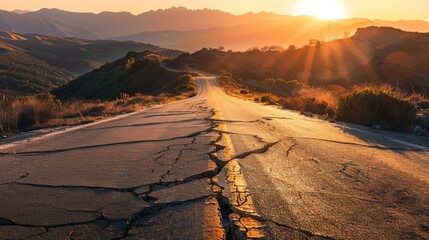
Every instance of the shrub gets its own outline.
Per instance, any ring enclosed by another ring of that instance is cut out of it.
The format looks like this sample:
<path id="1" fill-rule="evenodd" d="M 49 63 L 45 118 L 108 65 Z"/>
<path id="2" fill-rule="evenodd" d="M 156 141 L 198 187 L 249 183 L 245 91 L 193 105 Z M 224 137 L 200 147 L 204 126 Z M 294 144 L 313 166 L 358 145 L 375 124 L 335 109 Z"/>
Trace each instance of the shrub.
<path id="1" fill-rule="evenodd" d="M 57 100 L 55 100 L 54 96 L 48 93 L 43 93 L 32 96 L 28 96 L 15 99 L 11 99 L 7 101 L 1 101 L 0 103 L 1 107 L 0 112 L 0 132 L 12 132 L 17 129 L 25 130 L 31 127 L 36 126 L 42 126 L 54 117 L 55 111 L 62 104 Z"/>
<path id="2" fill-rule="evenodd" d="M 282 98 L 279 103 L 284 107 L 288 109 L 298 110 L 302 110 L 302 105 L 304 104 L 300 102 L 301 99 L 294 97 L 285 97 L 287 98 Z"/>
<path id="3" fill-rule="evenodd" d="M 121 100 L 117 100 L 115 104 L 116 104 L 116 106 L 124 105 L 126 103 L 130 103 L 130 101 Z"/>
<path id="4" fill-rule="evenodd" d="M 333 108 L 334 110 L 338 104 L 338 98 L 341 94 L 341 93 L 326 89 L 322 88 L 318 88 L 310 87 L 312 88 L 301 89 L 303 90 L 299 91 L 297 97 L 302 98 L 305 102 L 305 99 L 311 98 L 315 98 L 317 102 L 325 102 L 328 104 L 329 108 Z"/>
<path id="5" fill-rule="evenodd" d="M 304 100 L 304 105 L 302 111 L 309 112 L 316 114 L 326 114 L 329 116 L 333 117 L 335 112 L 333 108 L 330 108 L 327 102 L 325 101 L 318 101 L 314 98 L 308 98 Z"/>
<path id="6" fill-rule="evenodd" d="M 159 94 L 160 95 L 154 97 L 153 100 L 154 102 L 158 104 L 161 103 L 165 103 L 170 96 L 169 95 L 165 93 L 163 93 Z"/>
<path id="7" fill-rule="evenodd" d="M 320 88 L 315 88 L 307 87 L 304 89 L 302 89 L 295 94 L 297 95 L 282 98 L 277 102 L 285 108 L 296 110 L 303 112 L 310 112 L 315 114 L 326 115 L 334 117 L 337 105 L 338 99 L 331 90 L 324 89 Z"/>
<path id="8" fill-rule="evenodd" d="M 293 80 L 289 81 L 279 78 L 268 78 L 264 80 L 264 83 L 266 83 L 274 86 L 282 90 L 289 95 L 293 95 L 297 93 L 298 91 L 307 87 L 308 86 L 296 80 Z"/>
<path id="9" fill-rule="evenodd" d="M 248 91 L 247 91 L 243 89 L 241 91 L 240 89 L 240 94 L 246 95 L 247 93 L 248 95 Z"/>
<path id="10" fill-rule="evenodd" d="M 268 102 L 270 99 L 271 98 L 267 95 L 263 95 L 262 97 L 261 95 L 261 102 L 264 103 Z"/>
<path id="11" fill-rule="evenodd" d="M 106 109 L 106 108 L 105 104 L 96 104 L 96 105 L 88 107 L 85 111 L 85 115 L 88 116 L 98 116 L 102 115 L 102 114 Z"/>
<path id="12" fill-rule="evenodd" d="M 354 123 L 368 126 L 379 125 L 384 128 L 390 130 L 405 130 L 415 123 L 416 115 L 416 111 L 412 103 L 396 95 L 392 91 L 386 90 L 379 90 L 372 88 L 367 88 L 365 89 L 355 90 L 344 96 L 340 97 L 338 106 L 337 115 L 338 119 L 341 120 Z"/>
<path id="13" fill-rule="evenodd" d="M 255 102 L 259 102 L 259 97 L 255 97 L 254 100 Z"/>
<path id="14" fill-rule="evenodd" d="M 33 126 L 40 126 L 48 122 L 54 115 L 54 108 L 55 106 L 53 102 L 48 100 L 35 97 L 28 97 L 15 101 L 12 106 L 14 110 L 17 114 L 17 125 L 19 129 L 26 129 Z"/>
<path id="15" fill-rule="evenodd" d="M 429 130 L 429 109 L 426 109 L 422 111 L 417 115 L 417 124 L 421 126 L 423 128 Z"/>
<path id="16" fill-rule="evenodd" d="M 18 117 L 15 111 L 13 111 L 10 101 L 4 101 L 4 100 L 0 102 L 0 132 L 3 133 L 10 132 L 17 128 L 17 118 Z"/>

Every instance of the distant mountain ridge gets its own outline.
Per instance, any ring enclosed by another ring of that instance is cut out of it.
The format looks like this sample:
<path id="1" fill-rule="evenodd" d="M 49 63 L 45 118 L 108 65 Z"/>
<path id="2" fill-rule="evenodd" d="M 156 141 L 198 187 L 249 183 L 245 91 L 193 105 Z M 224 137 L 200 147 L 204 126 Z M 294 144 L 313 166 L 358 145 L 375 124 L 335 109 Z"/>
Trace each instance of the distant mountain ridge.
<path id="1" fill-rule="evenodd" d="M 352 34 L 360 27 L 377 26 L 388 26 L 408 31 L 429 32 L 429 23 L 424 21 L 389 21 L 357 18 L 327 21 L 323 21 L 307 16 L 292 16 L 269 13 L 250 13 L 242 15 L 235 15 L 217 10 L 204 9 L 198 10 L 191 10 L 181 7 L 152 11 L 136 15 L 127 12 L 77 13 L 54 9 L 43 9 L 33 12 L 19 13 L 0 11 L 0 30 L 22 33 L 33 33 L 63 37 L 75 37 L 87 39 L 105 39 L 130 40 L 189 51 L 195 51 L 203 47 L 217 47 L 222 46 L 236 50 L 244 50 L 253 46 L 276 45 L 287 46 L 291 44 L 302 45 L 310 39 L 317 39 L 325 41 L 342 38 L 345 32 Z"/>
<path id="2" fill-rule="evenodd" d="M 150 11 L 136 16 L 127 12 L 102 12 L 98 14 L 90 13 L 77 13 L 65 11 L 57 9 L 42 9 L 38 11 L 21 14 L 4 11 L 0 11 L 0 30 L 5 31 L 13 31 L 21 33 L 35 33 L 52 35 L 62 37 L 76 37 L 88 39 L 105 39 L 145 31 L 152 31 L 173 30 L 184 31 L 221 26 L 230 26 L 243 23 L 253 22 L 266 18 L 266 14 L 256 14 L 237 16 L 227 13 L 221 11 L 205 9 L 201 10 L 189 10 L 185 8 L 179 7 L 164 10 Z"/>

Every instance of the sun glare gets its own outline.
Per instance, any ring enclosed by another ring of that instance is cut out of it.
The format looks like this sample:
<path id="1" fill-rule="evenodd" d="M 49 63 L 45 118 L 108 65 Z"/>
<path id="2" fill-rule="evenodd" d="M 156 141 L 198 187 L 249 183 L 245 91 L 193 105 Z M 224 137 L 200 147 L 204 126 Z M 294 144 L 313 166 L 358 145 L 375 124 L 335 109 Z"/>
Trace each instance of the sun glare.
<path id="1" fill-rule="evenodd" d="M 334 19 L 347 18 L 347 11 L 341 1 L 337 0 L 301 0 L 296 6 L 294 12 L 295 15 L 308 15 L 316 17 L 325 20 Z"/>

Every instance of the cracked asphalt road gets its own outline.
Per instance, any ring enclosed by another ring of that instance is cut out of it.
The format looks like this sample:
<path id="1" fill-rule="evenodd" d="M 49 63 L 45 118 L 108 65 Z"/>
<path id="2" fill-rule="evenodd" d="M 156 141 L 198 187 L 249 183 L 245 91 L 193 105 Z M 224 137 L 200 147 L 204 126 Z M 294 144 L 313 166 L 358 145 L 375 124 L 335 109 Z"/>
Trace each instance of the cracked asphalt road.
<path id="1" fill-rule="evenodd" d="M 200 94 L 195 98 L 146 110 L 121 119 L 102 123 L 0 150 L 0 239 L 244 239 L 248 238 L 283 239 L 429 239 L 429 139 L 410 135 L 384 132 L 348 124 L 335 124 L 305 117 L 293 112 L 247 102 L 225 95 L 214 78 L 199 78 Z"/>

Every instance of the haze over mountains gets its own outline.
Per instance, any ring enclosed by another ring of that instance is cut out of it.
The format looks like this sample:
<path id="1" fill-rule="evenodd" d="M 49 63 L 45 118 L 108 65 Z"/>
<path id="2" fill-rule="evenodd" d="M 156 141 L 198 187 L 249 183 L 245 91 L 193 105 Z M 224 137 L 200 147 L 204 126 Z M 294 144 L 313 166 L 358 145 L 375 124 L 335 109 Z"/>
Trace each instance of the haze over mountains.
<path id="1" fill-rule="evenodd" d="M 75 37 L 87 39 L 107 39 L 130 40 L 189 51 L 195 51 L 205 47 L 216 47 L 223 46 L 227 49 L 240 50 L 245 50 L 254 46 L 279 45 L 286 47 L 291 44 L 301 45 L 307 43 L 309 39 L 315 39 L 326 41 L 343 37 L 345 32 L 352 34 L 360 27 L 375 26 L 388 26 L 410 31 L 429 32 L 429 23 L 422 21 L 395 21 L 373 20 L 361 18 L 326 21 L 321 21 L 312 17 L 304 16 L 292 16 L 269 13 L 250 13 L 238 16 L 217 10 L 191 10 L 180 7 L 163 10 L 151 11 L 136 16 L 126 12 L 115 13 L 111 12 L 103 12 L 98 14 L 90 13 L 76 13 L 53 9 L 44 9 L 34 12 L 14 12 L 0 11 L 0 30 L 22 33 L 33 33 L 64 37 Z"/>

